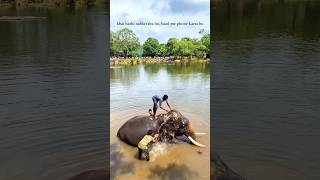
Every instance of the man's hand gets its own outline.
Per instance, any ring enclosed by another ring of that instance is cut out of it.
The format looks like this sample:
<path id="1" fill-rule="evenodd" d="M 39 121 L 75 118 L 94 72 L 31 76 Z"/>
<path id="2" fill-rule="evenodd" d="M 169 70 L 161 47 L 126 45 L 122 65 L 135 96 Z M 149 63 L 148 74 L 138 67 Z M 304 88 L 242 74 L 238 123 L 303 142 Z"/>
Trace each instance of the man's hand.
<path id="1" fill-rule="evenodd" d="M 159 134 L 155 134 L 154 139 L 153 137 L 153 142 L 157 142 L 159 137 Z"/>

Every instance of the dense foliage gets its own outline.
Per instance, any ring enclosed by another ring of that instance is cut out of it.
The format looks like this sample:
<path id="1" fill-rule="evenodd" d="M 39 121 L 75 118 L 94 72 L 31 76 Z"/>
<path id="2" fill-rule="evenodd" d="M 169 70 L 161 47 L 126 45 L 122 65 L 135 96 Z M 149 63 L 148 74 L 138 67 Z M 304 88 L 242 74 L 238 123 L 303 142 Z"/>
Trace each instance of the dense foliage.
<path id="1" fill-rule="evenodd" d="M 111 32 L 110 36 L 111 56 L 125 56 L 123 57 L 132 56 L 144 56 L 153 57 L 157 56 L 162 57 L 171 56 L 178 57 L 176 56 L 185 57 L 189 57 L 208 58 L 210 53 L 210 34 L 204 34 L 200 40 L 186 37 L 180 39 L 174 38 L 169 39 L 166 44 L 160 44 L 157 38 L 149 37 L 141 46 L 138 38 L 133 31 L 127 28 L 123 28 L 115 32 Z"/>
<path id="2" fill-rule="evenodd" d="M 143 55 L 146 56 L 157 56 L 159 54 L 159 50 L 160 46 L 159 41 L 157 39 L 153 38 L 151 38 L 151 37 L 147 39 L 143 45 Z"/>
<path id="3" fill-rule="evenodd" d="M 116 32 L 111 32 L 110 37 L 110 52 L 112 55 L 121 56 L 135 56 L 135 52 L 140 48 L 139 38 L 137 37 L 133 31 L 127 28 L 123 28 Z"/>

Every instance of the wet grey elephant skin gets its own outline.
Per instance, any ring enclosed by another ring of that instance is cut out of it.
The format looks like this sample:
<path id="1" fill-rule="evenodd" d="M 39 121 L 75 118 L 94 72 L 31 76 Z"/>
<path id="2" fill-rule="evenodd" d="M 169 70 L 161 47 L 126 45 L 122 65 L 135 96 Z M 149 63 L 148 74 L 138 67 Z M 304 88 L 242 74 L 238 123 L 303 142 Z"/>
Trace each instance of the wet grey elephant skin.
<path id="1" fill-rule="evenodd" d="M 139 142 L 143 137 L 143 136 L 147 134 L 148 130 L 153 130 L 154 132 L 161 126 L 160 121 L 152 120 L 151 120 L 149 116 L 135 116 L 126 122 L 118 131 L 117 136 L 123 141 L 132 146 L 137 146 Z"/>
<path id="2" fill-rule="evenodd" d="M 162 142 L 175 143 L 183 141 L 184 142 L 190 143 L 189 136 L 195 140 L 196 139 L 195 134 L 191 127 L 189 119 L 182 115 L 179 111 L 175 110 L 171 110 L 166 114 L 160 114 L 154 119 L 150 116 L 136 116 L 126 121 L 120 128 L 117 133 L 117 136 L 124 142 L 132 146 L 137 146 L 139 142 L 148 131 L 151 130 L 154 132 L 159 133 L 160 141 Z"/>

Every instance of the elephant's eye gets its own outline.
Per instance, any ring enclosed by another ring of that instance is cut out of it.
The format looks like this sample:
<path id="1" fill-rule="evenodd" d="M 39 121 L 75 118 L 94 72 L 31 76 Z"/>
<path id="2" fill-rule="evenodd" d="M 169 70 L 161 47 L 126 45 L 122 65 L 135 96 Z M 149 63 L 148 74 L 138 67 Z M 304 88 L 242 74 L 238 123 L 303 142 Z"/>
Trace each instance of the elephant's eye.
<path id="1" fill-rule="evenodd" d="M 181 127 L 186 127 L 187 125 L 187 121 L 183 119 L 182 118 L 181 125 L 180 123 Z"/>
<path id="2" fill-rule="evenodd" d="M 187 125 L 183 122 L 182 121 L 181 125 L 183 128 Z"/>

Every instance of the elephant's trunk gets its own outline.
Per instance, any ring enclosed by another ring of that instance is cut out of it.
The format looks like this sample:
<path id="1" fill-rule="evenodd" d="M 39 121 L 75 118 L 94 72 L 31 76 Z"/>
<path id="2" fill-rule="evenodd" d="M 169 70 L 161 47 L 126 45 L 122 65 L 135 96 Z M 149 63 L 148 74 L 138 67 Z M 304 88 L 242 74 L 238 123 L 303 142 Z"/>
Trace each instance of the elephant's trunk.
<path id="1" fill-rule="evenodd" d="M 195 140 L 196 139 L 196 135 L 195 132 L 192 127 L 190 123 L 186 129 L 186 134 L 185 132 L 186 135 L 191 137 L 191 138 Z"/>

